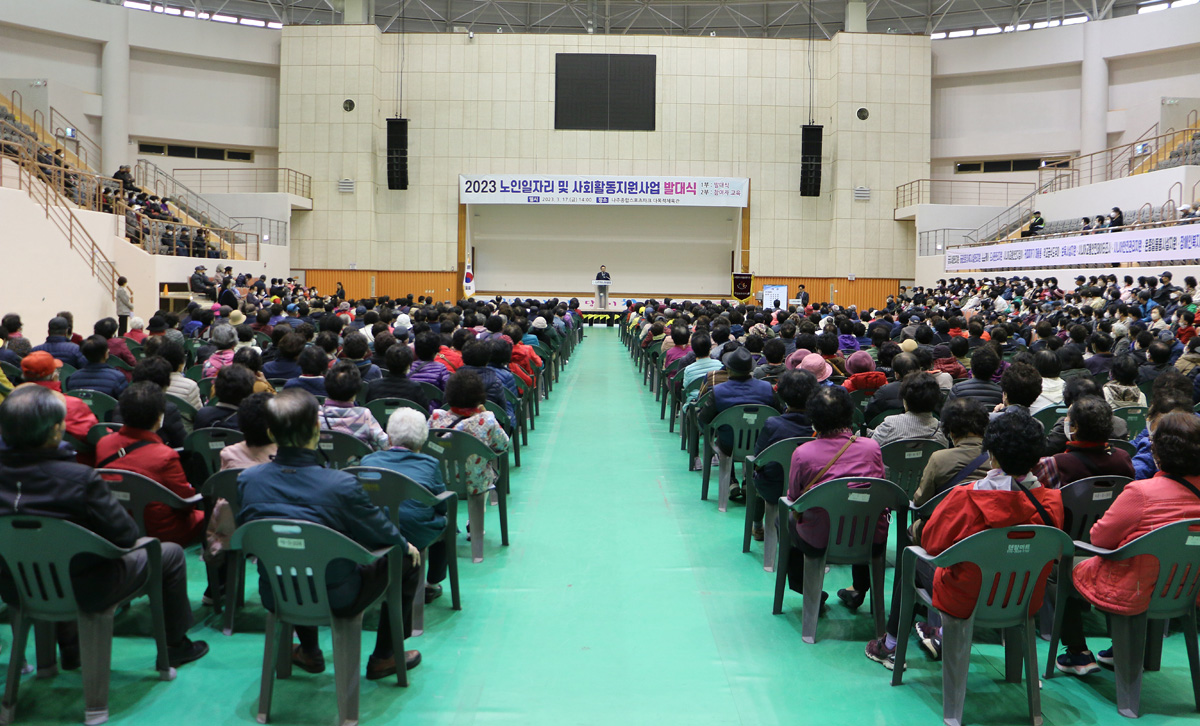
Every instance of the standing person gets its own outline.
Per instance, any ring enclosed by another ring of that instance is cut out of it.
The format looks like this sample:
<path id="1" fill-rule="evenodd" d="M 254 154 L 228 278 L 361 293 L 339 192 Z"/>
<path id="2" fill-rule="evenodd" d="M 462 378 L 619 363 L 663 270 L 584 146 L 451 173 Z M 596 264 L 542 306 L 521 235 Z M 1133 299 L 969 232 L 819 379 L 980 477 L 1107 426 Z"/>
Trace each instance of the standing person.
<path id="1" fill-rule="evenodd" d="M 126 277 L 120 276 L 117 281 L 118 287 L 116 293 L 117 300 L 118 336 L 123 336 L 126 334 L 129 317 L 133 314 L 133 292 L 128 286 Z"/>
<path id="2" fill-rule="evenodd" d="M 595 278 L 595 280 L 603 280 L 607 281 L 611 280 L 611 276 L 606 270 L 606 266 L 602 265 L 601 264 L 600 269 Z"/>

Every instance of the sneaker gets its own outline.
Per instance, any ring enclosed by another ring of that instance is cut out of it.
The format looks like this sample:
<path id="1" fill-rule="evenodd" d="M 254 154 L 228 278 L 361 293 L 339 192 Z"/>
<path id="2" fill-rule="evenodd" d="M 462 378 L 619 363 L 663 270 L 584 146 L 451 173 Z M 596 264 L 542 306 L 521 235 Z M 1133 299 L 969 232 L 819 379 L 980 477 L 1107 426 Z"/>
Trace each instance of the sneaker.
<path id="1" fill-rule="evenodd" d="M 1088 650 L 1077 654 L 1067 650 L 1056 659 L 1056 666 L 1059 671 L 1078 676 L 1084 676 L 1100 670 L 1094 655 Z"/>
<path id="2" fill-rule="evenodd" d="M 763 524 L 755 524 L 752 528 L 751 537 L 756 541 L 762 542 L 765 538 L 765 530 Z"/>
<path id="3" fill-rule="evenodd" d="M 698 457 L 694 457 L 693 461 L 688 471 L 699 471 L 702 469 L 703 461 L 701 457 L 697 456 Z"/>
<path id="4" fill-rule="evenodd" d="M 920 641 L 920 645 L 929 655 L 932 659 L 936 661 L 941 659 L 942 651 L 942 641 L 937 629 L 925 622 L 919 621 L 915 625 Z"/>
<path id="5" fill-rule="evenodd" d="M 306 653 L 298 643 L 293 648 L 291 661 L 293 665 L 309 673 L 316 674 L 323 673 L 326 667 L 325 660 L 322 653 L 318 650 L 315 654 Z"/>
<path id="6" fill-rule="evenodd" d="M 846 588 L 838 590 L 837 595 L 846 607 L 852 610 L 856 610 L 864 603 L 865 599 L 866 593 L 861 593 L 851 589 Z"/>
<path id="7" fill-rule="evenodd" d="M 865 655 L 871 660 L 881 664 L 889 670 L 894 670 L 895 664 L 895 648 L 890 649 L 886 647 L 886 636 L 882 636 L 867 643 L 865 650 Z"/>
<path id="8" fill-rule="evenodd" d="M 204 657 L 210 651 L 207 643 L 201 640 L 193 641 L 186 637 L 178 646 L 168 646 L 168 661 L 170 666 L 176 668 Z"/>
<path id="9" fill-rule="evenodd" d="M 1097 660 L 1099 663 L 1112 667 L 1114 664 L 1112 647 L 1102 650 L 1097 653 Z"/>

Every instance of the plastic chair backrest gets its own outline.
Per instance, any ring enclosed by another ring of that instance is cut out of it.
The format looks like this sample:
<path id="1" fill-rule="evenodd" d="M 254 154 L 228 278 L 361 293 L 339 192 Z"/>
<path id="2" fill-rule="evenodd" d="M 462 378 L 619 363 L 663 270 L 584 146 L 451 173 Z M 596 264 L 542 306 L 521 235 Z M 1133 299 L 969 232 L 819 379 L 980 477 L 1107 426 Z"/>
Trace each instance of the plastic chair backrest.
<path id="1" fill-rule="evenodd" d="M 186 437 L 183 444 L 184 450 L 199 458 L 204 462 L 206 469 L 205 473 L 206 477 L 220 470 L 220 452 L 226 447 L 244 441 L 244 436 L 240 431 L 222 428 L 203 428 L 195 430 Z"/>
<path id="2" fill-rule="evenodd" d="M 1115 449 L 1120 449 L 1128 453 L 1131 458 L 1136 454 L 1137 447 L 1129 441 L 1121 439 L 1109 439 L 1108 444 Z"/>
<path id="3" fill-rule="evenodd" d="M 287 379 L 283 378 L 267 378 L 268 382 L 272 387 L 278 391 L 283 389 L 287 382 Z"/>
<path id="4" fill-rule="evenodd" d="M 874 391 L 868 392 L 864 390 L 856 390 L 851 393 L 851 400 L 862 413 L 865 420 L 865 411 L 873 396 Z"/>
<path id="5" fill-rule="evenodd" d="M 1032 413 L 1032 417 L 1042 423 L 1045 432 L 1051 431 L 1058 420 L 1068 415 L 1069 407 L 1061 404 L 1054 404 L 1042 408 Z"/>
<path id="6" fill-rule="evenodd" d="M 932 453 L 942 450 L 946 447 L 934 439 L 902 439 L 885 444 L 881 449 L 883 461 L 888 479 L 904 490 L 911 500 L 915 493 L 922 475 Z"/>
<path id="7" fill-rule="evenodd" d="M 361 458 L 372 452 L 372 448 L 364 442 L 344 432 L 321 430 L 320 437 L 317 447 L 317 452 L 332 468 L 340 469 L 357 464 Z"/>
<path id="8" fill-rule="evenodd" d="M 64 395 L 78 398 L 86 404 L 99 421 L 107 421 L 110 413 L 117 408 L 118 402 L 112 397 L 102 392 L 86 389 L 64 391 Z"/>
<path id="9" fill-rule="evenodd" d="M 185 377 L 198 382 L 204 378 L 203 371 L 203 364 L 198 364 L 192 366 L 185 371 Z"/>
<path id="10" fill-rule="evenodd" d="M 232 513 L 235 518 L 240 508 L 240 502 L 238 492 L 238 477 L 243 469 L 226 469 L 215 473 L 208 477 L 200 488 L 200 492 L 205 499 L 215 503 L 216 499 L 223 498 L 228 502 Z"/>
<path id="11" fill-rule="evenodd" d="M 955 487 L 951 487 L 935 495 L 918 507 L 910 509 L 913 520 L 920 519 L 928 520 L 937 507 L 949 494 Z M 957 486 L 962 486 L 972 482 L 967 482 Z"/>
<path id="12" fill-rule="evenodd" d="M 231 548 L 256 557 L 273 593 L 277 618 L 292 625 L 327 625 L 331 619 L 326 578 L 327 567 L 334 559 L 347 560 L 359 565 L 367 565 L 378 559 L 384 552 L 372 553 L 344 535 L 321 525 L 297 520 L 277 519 L 261 519 L 244 524 L 236 530 L 231 541 Z"/>
<path id="13" fill-rule="evenodd" d="M 1064 531 L 1074 540 L 1090 542 L 1090 530 L 1093 524 L 1104 515 L 1115 499 L 1132 479 L 1128 477 L 1114 476 L 1097 476 L 1078 480 L 1060 489 L 1064 508 Z"/>
<path id="14" fill-rule="evenodd" d="M 420 382 L 420 389 L 429 400 L 439 403 L 444 400 L 444 391 L 443 391 L 433 384 L 426 382 Z"/>
<path id="15" fill-rule="evenodd" d="M 388 421 L 392 413 L 401 408 L 409 408 L 420 412 L 428 419 L 429 413 L 427 408 L 411 400 L 399 398 L 382 398 L 367 402 L 366 407 L 372 414 L 380 425 L 386 430 L 388 425 Z"/>
<path id="16" fill-rule="evenodd" d="M 715 435 L 721 427 L 729 427 L 732 431 L 733 448 L 731 456 L 734 461 L 744 461 L 745 457 L 754 453 L 758 439 L 768 419 L 781 414 L 775 407 L 753 404 L 744 404 L 730 407 L 718 414 L 709 425 L 710 434 Z"/>
<path id="17" fill-rule="evenodd" d="M 1121 406 L 1113 409 L 1113 415 L 1123 419 L 1126 421 L 1130 435 L 1135 436 L 1146 428 L 1146 417 L 1147 407 L 1143 406 Z"/>
<path id="18" fill-rule="evenodd" d="M 0 362 L 0 370 L 2 370 L 9 381 L 15 384 L 23 380 L 23 376 L 20 369 L 16 366 L 7 362 Z"/>
<path id="19" fill-rule="evenodd" d="M 509 417 L 505 407 L 490 400 L 485 401 L 485 409 L 493 414 L 504 430 L 511 437 L 513 433 L 512 428 L 512 422 Z"/>
<path id="20" fill-rule="evenodd" d="M 212 391 L 215 381 L 215 377 L 208 377 L 197 382 L 200 398 L 203 403 L 207 403 L 213 398 Z"/>
<path id="21" fill-rule="evenodd" d="M 432 507 L 438 504 L 438 497 L 421 484 L 407 476 L 386 468 L 358 466 L 348 468 L 344 471 L 354 476 L 374 504 L 385 512 L 390 521 L 396 522 L 398 518 L 398 508 L 404 501 L 413 500 L 425 506 Z"/>
<path id="22" fill-rule="evenodd" d="M 0 518 L 0 556 L 6 564 L 19 596 L 21 609 L 32 618 L 59 621 L 75 617 L 78 607 L 70 576 L 70 561 L 79 554 L 90 554 L 111 559 L 121 556 L 125 551 L 79 525 L 61 519 L 35 516 L 14 515 Z"/>
<path id="23" fill-rule="evenodd" d="M 1147 615 L 1151 618 L 1160 619 L 1182 617 L 1193 608 L 1200 590 L 1200 518 L 1175 522 L 1156 529 L 1126 544 L 1104 557 L 1108 560 L 1119 561 L 1141 555 L 1153 556 L 1158 562 L 1158 577 L 1151 592 L 1151 599 Z"/>
<path id="24" fill-rule="evenodd" d="M 59 381 L 67 381 L 77 370 L 74 366 L 64 363 L 59 369 Z"/>
<path id="25" fill-rule="evenodd" d="M 468 494 L 467 475 L 467 458 L 473 454 L 487 461 L 495 460 L 499 455 L 494 452 L 484 443 L 466 432 L 449 429 L 432 428 L 427 442 L 421 451 L 438 459 L 441 469 L 444 482 L 448 490 L 453 491 L 463 500 Z"/>
<path id="26" fill-rule="evenodd" d="M 698 393 L 706 378 L 707 377 L 702 377 L 695 379 L 683 387 L 681 400 L 685 402 L 689 399 L 692 393 Z"/>
<path id="27" fill-rule="evenodd" d="M 188 509 L 193 504 L 183 499 L 162 485 L 140 474 L 116 469 L 96 469 L 97 473 L 107 484 L 113 496 L 132 517 L 137 525 L 139 536 L 147 536 L 145 521 L 145 507 L 152 503 L 162 503 L 173 509 Z"/>
<path id="28" fill-rule="evenodd" d="M 119 431 L 123 424 L 107 422 L 109 423 L 98 423 L 94 425 L 89 429 L 86 440 L 87 444 L 94 448 L 100 439 L 112 432 Z"/>
<path id="29" fill-rule="evenodd" d="M 824 509 L 829 517 L 829 540 L 826 551 L 827 561 L 834 564 L 870 562 L 875 532 L 880 517 L 888 510 L 907 510 L 909 503 L 907 494 L 894 483 L 885 479 L 866 477 L 844 477 L 830 480 L 815 486 L 798 498 L 791 506 L 793 512 L 802 513 L 811 509 Z"/>
<path id="30" fill-rule="evenodd" d="M 197 410 L 189 403 L 183 399 L 172 394 L 166 394 L 166 399 L 175 405 L 179 412 L 181 417 L 188 421 L 194 421 L 196 416 Z"/>
<path id="31" fill-rule="evenodd" d="M 976 626 L 995 627 L 1009 627 L 1025 623 L 1031 611 L 1031 601 L 1044 569 L 1048 575 L 1050 565 L 1058 558 L 1073 555 L 1074 546 L 1070 537 L 1063 531 L 1053 527 L 1038 525 L 1025 525 L 1011 528 L 992 529 L 977 533 L 959 542 L 931 560 L 937 568 L 970 562 L 980 570 L 982 586 L 976 601 L 973 616 Z"/>
<path id="32" fill-rule="evenodd" d="M 790 481 L 790 465 L 792 456 L 797 448 L 803 444 L 815 439 L 812 437 L 793 437 L 774 442 L 759 454 L 753 457 L 753 466 L 758 467 L 763 467 L 770 464 L 778 464 L 784 468 L 784 482 Z"/>
<path id="33" fill-rule="evenodd" d="M 1110 375 L 1108 371 L 1103 371 L 1092 375 L 1093 380 L 1101 389 L 1108 382 Z"/>
<path id="34" fill-rule="evenodd" d="M 880 413 L 869 422 L 868 422 L 867 427 L 873 429 L 878 427 L 887 417 L 904 413 L 904 409 L 889 409 Z"/>

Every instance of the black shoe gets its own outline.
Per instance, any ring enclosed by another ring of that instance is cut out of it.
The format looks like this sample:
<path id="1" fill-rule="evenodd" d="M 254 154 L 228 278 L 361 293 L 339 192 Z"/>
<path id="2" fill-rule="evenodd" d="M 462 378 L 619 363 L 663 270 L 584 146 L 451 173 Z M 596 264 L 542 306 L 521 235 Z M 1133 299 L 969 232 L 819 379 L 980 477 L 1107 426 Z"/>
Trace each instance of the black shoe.
<path id="1" fill-rule="evenodd" d="M 77 646 L 73 648 L 60 648 L 60 653 L 59 668 L 64 671 L 73 671 L 78 670 L 81 666 L 81 659 L 80 652 Z"/>
<path id="2" fill-rule="evenodd" d="M 746 498 L 745 490 L 739 486 L 732 486 L 728 496 L 729 501 L 736 502 L 743 502 Z"/>
<path id="3" fill-rule="evenodd" d="M 424 602 L 427 604 L 431 603 L 442 595 L 443 589 L 441 585 L 437 584 L 427 584 L 425 589 Z"/>
<path id="4" fill-rule="evenodd" d="M 848 609 L 857 610 L 864 603 L 866 594 L 852 590 L 848 589 L 840 589 L 837 593 L 839 598 Z"/>
<path id="5" fill-rule="evenodd" d="M 201 640 L 193 641 L 186 637 L 178 646 L 168 646 L 168 661 L 170 666 L 177 668 L 183 665 L 197 660 L 203 657 L 210 651 L 206 642 Z"/>
<path id="6" fill-rule="evenodd" d="M 322 653 L 318 650 L 315 654 L 306 653 L 300 645 L 297 644 L 293 647 L 291 660 L 293 665 L 309 673 L 316 674 L 323 673 L 326 667 L 325 660 Z"/>

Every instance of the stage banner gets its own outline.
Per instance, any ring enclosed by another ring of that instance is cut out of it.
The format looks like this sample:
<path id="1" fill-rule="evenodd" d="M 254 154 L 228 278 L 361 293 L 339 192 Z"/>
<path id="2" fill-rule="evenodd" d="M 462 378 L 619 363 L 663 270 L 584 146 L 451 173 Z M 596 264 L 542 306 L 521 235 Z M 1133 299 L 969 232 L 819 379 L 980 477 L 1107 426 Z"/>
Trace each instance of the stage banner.
<path id="1" fill-rule="evenodd" d="M 1070 267 L 1089 264 L 1115 264 L 1127 262 L 1157 262 L 1166 263 L 1200 259 L 1200 226 L 1181 225 L 1172 227 L 1087 235 L 1041 240 L 1035 237 L 1024 241 L 974 247 L 949 248 L 945 260 L 945 272 L 1036 267 Z"/>
<path id="2" fill-rule="evenodd" d="M 677 177 L 629 177 L 562 175 L 460 175 L 460 203 L 467 204 L 633 205 L 664 205 L 720 207 L 746 207 L 749 199 L 749 180 L 745 178 Z"/>
<path id="3" fill-rule="evenodd" d="M 752 273 L 732 273 L 732 296 L 737 299 L 744 301 L 752 297 L 753 277 Z"/>

